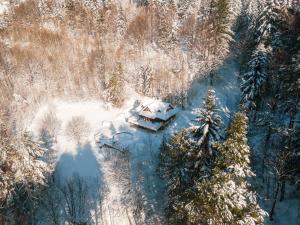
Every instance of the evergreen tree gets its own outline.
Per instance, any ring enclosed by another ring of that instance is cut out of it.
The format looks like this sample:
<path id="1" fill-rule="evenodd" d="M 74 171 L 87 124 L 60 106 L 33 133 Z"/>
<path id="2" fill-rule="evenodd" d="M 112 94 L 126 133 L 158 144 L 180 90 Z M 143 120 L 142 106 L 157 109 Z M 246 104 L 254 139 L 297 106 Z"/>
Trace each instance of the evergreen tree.
<path id="1" fill-rule="evenodd" d="M 17 162 L 20 161 L 20 156 L 11 143 L 8 133 L 8 131 L 5 125 L 1 120 L 0 123 L 0 204 L 4 206 L 5 202 L 10 195 L 12 191 L 15 180 L 15 176 L 17 169 Z"/>
<path id="2" fill-rule="evenodd" d="M 106 101 L 111 102 L 113 106 L 117 107 L 121 107 L 124 101 L 124 96 L 123 83 L 122 79 L 123 71 L 122 64 L 120 63 L 118 63 L 110 78 L 106 88 L 105 93 Z"/>
<path id="3" fill-rule="evenodd" d="M 250 164 L 250 149 L 247 143 L 247 125 L 248 119 L 245 113 L 240 113 L 240 112 L 235 115 L 233 120 L 231 124 L 227 130 L 226 136 L 226 140 L 222 144 L 218 143 L 217 145 L 218 155 L 216 162 L 216 166 L 222 170 L 226 170 L 230 167 L 238 170 L 235 172 L 239 172 L 239 176 L 244 177 L 252 175 Z"/>
<path id="4" fill-rule="evenodd" d="M 54 165 L 56 160 L 55 159 L 55 152 L 54 145 L 55 141 L 52 135 L 50 135 L 48 130 L 46 129 L 42 129 L 40 132 L 39 143 L 40 141 L 40 146 L 46 150 L 45 154 L 44 155 L 46 162 L 47 160 L 48 166 Z"/>
<path id="5" fill-rule="evenodd" d="M 153 74 L 151 68 L 152 67 L 146 66 L 141 66 L 140 72 L 138 75 L 138 81 L 136 87 L 137 91 L 142 94 L 146 96 L 150 96 L 152 95 L 153 81 Z"/>
<path id="6" fill-rule="evenodd" d="M 24 168 L 22 168 L 23 176 L 28 177 L 30 177 L 31 182 L 39 184 L 43 184 L 45 180 L 45 176 L 44 175 L 47 170 L 47 164 L 44 162 L 43 157 L 45 153 L 45 149 L 41 148 L 39 144 L 34 141 L 33 142 L 33 138 L 30 133 L 25 132 L 19 142 L 18 146 L 21 152 L 22 152 L 23 160 L 23 164 Z"/>
<path id="7" fill-rule="evenodd" d="M 184 202 L 186 198 L 183 194 L 189 189 L 194 186 L 194 184 L 198 179 L 202 179 L 207 176 L 207 172 L 204 167 L 200 168 L 195 168 L 195 164 L 201 160 L 198 156 L 197 158 L 198 151 L 197 147 L 195 143 L 191 142 L 191 134 L 189 129 L 183 129 L 182 131 L 172 136 L 169 142 L 164 144 L 161 151 L 161 170 L 164 176 L 168 182 L 168 196 L 169 198 L 167 210 L 167 216 L 168 224 L 178 224 L 182 223 L 187 224 L 185 220 L 180 213 L 180 205 Z"/>
<path id="8" fill-rule="evenodd" d="M 118 7 L 118 17 L 116 22 L 117 32 L 118 39 L 122 40 L 124 36 L 126 33 L 127 26 L 126 28 L 127 23 L 127 19 L 125 13 L 122 8 L 121 6 L 119 9 Z"/>
<path id="9" fill-rule="evenodd" d="M 194 136 L 198 139 L 197 142 L 197 146 L 203 150 L 210 155 L 212 155 L 212 143 L 218 140 L 220 136 L 219 135 L 219 130 L 222 123 L 221 118 L 218 113 L 218 110 L 216 104 L 216 100 L 215 91 L 211 89 L 209 89 L 207 95 L 204 100 L 204 104 L 203 106 L 199 111 L 199 115 L 196 119 L 197 123 L 201 124 L 200 125 L 195 127 L 194 130 Z"/>
<path id="10" fill-rule="evenodd" d="M 188 130 L 184 129 L 178 133 L 173 135 L 168 143 L 164 142 L 161 148 L 161 165 L 162 171 L 164 175 L 168 180 L 168 193 L 171 198 L 177 195 L 188 186 L 192 183 L 192 174 L 194 171 L 194 167 L 193 158 L 195 155 L 195 148 L 189 140 L 189 134 Z"/>
<path id="11" fill-rule="evenodd" d="M 172 136 L 169 142 L 163 145 L 161 156 L 162 170 L 168 181 L 168 193 L 169 197 L 168 218 L 170 224 L 178 224 L 181 222 L 186 223 L 185 217 L 180 210 L 180 205 L 184 203 L 186 199 L 185 193 L 198 182 L 209 176 L 210 176 L 213 157 L 212 148 L 212 144 L 219 139 L 219 131 L 221 123 L 221 119 L 217 112 L 215 91 L 209 90 L 204 102 L 204 106 L 200 109 L 200 113 L 196 120 L 200 125 L 185 129 L 178 133 Z"/>
<path id="12" fill-rule="evenodd" d="M 220 225 L 235 224 L 242 224 L 246 225 L 253 224 L 263 224 L 264 211 L 258 207 L 256 200 L 256 194 L 249 189 L 249 185 L 246 178 L 253 175 L 249 163 L 249 157 L 250 153 L 246 138 L 247 130 L 247 116 L 243 113 L 237 113 L 234 118 L 227 132 L 227 139 L 222 143 L 217 144 L 218 153 L 212 173 L 212 176 L 199 181 L 191 188 L 186 191 L 182 194 L 181 201 L 179 201 L 173 206 L 176 210 L 176 214 L 170 221 L 179 221 L 189 225 L 204 224 L 216 224 Z"/>
<path id="13" fill-rule="evenodd" d="M 213 0 L 211 4 L 212 24 L 212 30 L 210 31 L 213 44 L 213 50 L 215 54 L 226 55 L 229 51 L 229 45 L 232 40 L 233 42 L 233 32 L 231 28 L 232 24 L 232 18 L 231 14 L 230 1 L 226 0 Z"/>
<path id="14" fill-rule="evenodd" d="M 279 30 L 279 25 L 281 20 L 283 9 L 284 11 L 285 4 L 284 2 L 277 0 L 267 0 L 267 1 L 257 20 L 257 23 L 255 29 L 256 30 L 255 39 L 256 43 L 265 42 L 269 43 L 270 44 L 271 42 L 276 43 L 277 46 L 278 44 L 278 35 L 273 35 L 280 31 Z"/>
<path id="15" fill-rule="evenodd" d="M 199 116 L 195 119 L 200 125 L 185 129 L 176 134 L 173 135 L 168 143 L 164 147 L 162 153 L 162 159 L 165 169 L 167 170 L 165 174 L 170 174 L 170 171 L 174 172 L 178 175 L 173 174 L 169 176 L 172 179 L 176 179 L 181 176 L 185 179 L 187 179 L 189 184 L 193 183 L 193 180 L 207 175 L 207 167 L 212 159 L 213 152 L 212 151 L 212 146 L 215 141 L 219 140 L 219 130 L 222 123 L 221 119 L 217 112 L 216 102 L 216 98 L 214 90 L 209 90 L 207 95 L 204 100 L 204 106 L 200 109 Z"/>
<path id="16" fill-rule="evenodd" d="M 299 126 L 298 128 L 294 130 L 291 134 L 290 138 L 287 139 L 286 148 L 289 152 L 289 158 L 285 165 L 285 169 L 288 180 L 289 178 L 293 183 L 297 183 L 300 179 L 300 132 Z"/>
<path id="17" fill-rule="evenodd" d="M 266 51 L 262 48 L 257 48 L 259 49 L 255 51 L 247 65 L 247 72 L 242 75 L 241 90 L 242 94 L 241 98 L 241 102 L 245 107 L 249 109 L 254 108 L 257 106 L 257 102 L 260 97 L 262 93 L 263 87 L 267 79 L 267 69 L 268 59 Z"/>
<path id="18" fill-rule="evenodd" d="M 278 95 L 278 99 L 282 101 L 282 105 L 281 103 L 280 106 L 284 111 L 289 113 L 293 120 L 296 115 L 298 110 L 298 105 L 300 101 L 300 50 L 299 50 L 292 59 L 291 63 L 287 65 L 282 65 L 279 72 L 280 92 Z M 298 48 L 300 49 L 300 39 L 299 42 L 299 46 Z"/>
<path id="19" fill-rule="evenodd" d="M 39 187 L 45 183 L 45 175 L 48 171 L 46 163 L 42 162 L 43 149 L 40 148 L 38 144 L 33 141 L 31 136 L 26 132 L 20 139 L 13 140 L 8 134 L 8 129 L 4 123 L 0 122 L 0 206 L 1 204 L 0 213 L 0 222 L 4 224 L 28 224 L 33 218 L 33 212 L 37 205 L 37 198 Z"/>
<path id="20" fill-rule="evenodd" d="M 290 184 L 297 184 L 299 180 L 300 170 L 300 143 L 299 136 L 300 132 L 299 127 L 294 128 L 284 129 L 281 133 L 281 137 L 280 137 L 282 141 L 278 151 L 276 157 L 271 164 L 274 172 L 275 177 L 274 181 L 276 182 L 275 187 L 275 194 L 272 207 L 269 215 L 271 220 L 273 220 L 273 216 L 275 211 L 278 196 L 280 195 L 280 201 L 283 201 L 285 197 L 286 188 L 286 182 L 290 180 Z"/>

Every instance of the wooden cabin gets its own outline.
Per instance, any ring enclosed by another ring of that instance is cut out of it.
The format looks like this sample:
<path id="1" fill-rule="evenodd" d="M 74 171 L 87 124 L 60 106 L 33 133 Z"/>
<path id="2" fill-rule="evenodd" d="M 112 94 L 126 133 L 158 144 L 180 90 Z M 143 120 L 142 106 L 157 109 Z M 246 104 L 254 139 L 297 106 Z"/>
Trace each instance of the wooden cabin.
<path id="1" fill-rule="evenodd" d="M 175 117 L 178 111 L 176 107 L 169 103 L 163 102 L 159 100 L 152 100 L 152 101 L 142 104 L 136 109 L 137 114 L 136 116 L 129 119 L 128 122 L 136 126 L 153 131 L 157 131 L 166 126 L 171 119 Z"/>

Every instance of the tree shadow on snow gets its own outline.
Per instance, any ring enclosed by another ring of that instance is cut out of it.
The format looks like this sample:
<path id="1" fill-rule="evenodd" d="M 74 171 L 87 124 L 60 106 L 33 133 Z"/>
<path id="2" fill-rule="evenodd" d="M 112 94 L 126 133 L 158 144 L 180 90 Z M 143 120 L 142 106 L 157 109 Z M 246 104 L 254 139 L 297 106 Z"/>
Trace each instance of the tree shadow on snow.
<path id="1" fill-rule="evenodd" d="M 90 144 L 86 144 L 82 146 L 78 145 L 76 151 L 76 155 L 66 153 L 62 155 L 57 163 L 56 167 L 56 171 L 60 174 L 61 178 L 64 179 L 70 177 L 74 174 L 78 174 L 81 177 L 87 178 L 91 178 L 98 177 L 100 173 L 100 167 Z"/>
<path id="2" fill-rule="evenodd" d="M 240 67 L 235 55 L 233 53 L 227 57 L 223 63 L 216 68 L 207 76 L 203 78 L 195 79 L 191 85 L 189 92 L 189 108 L 200 108 L 203 104 L 203 99 L 207 94 L 209 88 L 215 90 L 216 95 L 217 99 L 217 103 L 220 110 L 220 114 L 224 122 L 224 124 L 228 124 L 232 117 L 233 113 L 237 111 L 239 107 L 240 95 L 240 87 L 238 78 L 240 69 Z"/>
<path id="3" fill-rule="evenodd" d="M 128 219 L 135 222 L 132 224 L 163 224 L 162 221 L 166 201 L 165 196 L 166 191 L 164 182 L 159 175 L 157 171 L 159 160 L 159 149 L 162 135 L 157 133 L 149 132 L 138 129 L 133 129 L 125 125 L 124 126 L 114 127 L 111 131 L 112 136 L 116 134 L 114 139 L 117 146 L 121 147 L 125 152 L 120 151 L 116 149 L 106 147 L 101 149 L 101 153 L 104 157 L 104 164 L 111 166 L 113 173 L 108 175 L 115 178 L 108 181 L 111 182 L 106 184 L 108 188 L 109 188 L 115 185 L 121 187 L 122 187 L 122 195 L 119 200 L 123 206 L 118 209 L 120 214 L 125 209 L 129 212 Z"/>
<path id="4" fill-rule="evenodd" d="M 86 144 L 82 146 L 78 145 L 76 151 L 76 155 L 66 153 L 62 155 L 57 163 L 53 173 L 50 177 L 47 190 L 45 191 L 42 203 L 45 213 L 45 219 L 53 224 L 65 224 L 65 223 L 77 225 L 102 224 L 101 219 L 101 203 L 103 198 L 104 186 L 102 182 L 102 175 L 101 168 L 93 152 L 90 144 Z"/>

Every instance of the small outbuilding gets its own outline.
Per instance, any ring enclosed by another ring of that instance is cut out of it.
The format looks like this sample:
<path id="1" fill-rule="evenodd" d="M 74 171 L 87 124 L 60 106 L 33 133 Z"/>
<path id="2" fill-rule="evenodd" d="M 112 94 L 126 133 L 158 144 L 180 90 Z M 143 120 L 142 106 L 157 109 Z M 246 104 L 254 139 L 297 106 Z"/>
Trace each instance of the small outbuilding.
<path id="1" fill-rule="evenodd" d="M 163 102 L 159 100 L 153 100 L 142 104 L 138 107 L 137 108 L 136 113 L 137 111 L 136 116 L 130 118 L 130 119 L 127 121 L 133 125 L 153 131 L 157 131 L 164 127 L 175 117 L 178 110 L 176 107 L 169 103 Z"/>

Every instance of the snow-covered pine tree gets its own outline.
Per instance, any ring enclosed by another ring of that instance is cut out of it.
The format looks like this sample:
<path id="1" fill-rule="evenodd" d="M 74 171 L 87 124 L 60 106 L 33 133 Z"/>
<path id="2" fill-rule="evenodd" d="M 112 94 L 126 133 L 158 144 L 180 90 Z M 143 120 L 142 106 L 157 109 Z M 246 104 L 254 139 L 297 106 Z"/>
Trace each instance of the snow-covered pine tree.
<path id="1" fill-rule="evenodd" d="M 6 126 L 1 120 L 0 122 L 0 205 L 4 205 L 6 201 L 10 196 L 12 192 L 13 187 L 15 180 L 15 176 L 17 169 L 17 164 L 20 160 L 20 156 L 11 143 Z"/>
<path id="2" fill-rule="evenodd" d="M 195 169 L 195 162 L 200 160 L 196 158 L 197 153 L 197 149 L 194 143 L 190 142 L 190 130 L 184 129 L 178 133 L 173 135 L 168 143 L 163 143 L 161 150 L 161 164 L 160 168 L 163 175 L 167 181 L 168 191 L 168 203 L 166 211 L 168 224 L 181 224 L 181 222 L 184 224 L 188 224 L 187 221 L 181 218 L 180 209 L 180 205 L 185 202 L 186 196 L 183 195 L 187 190 L 191 188 L 198 179 L 202 176 L 206 176 L 206 172 L 204 172 L 200 169 Z"/>
<path id="3" fill-rule="evenodd" d="M 222 122 L 220 117 L 217 112 L 215 91 L 209 90 L 204 102 L 204 107 L 200 110 L 200 114 L 196 120 L 201 125 L 185 129 L 176 134 L 171 137 L 170 141 L 162 146 L 161 161 L 161 166 L 163 174 L 165 175 L 168 181 L 168 191 L 169 199 L 167 217 L 170 224 L 177 224 L 181 221 L 185 223 L 185 220 L 181 220 L 178 216 L 180 213 L 180 205 L 185 201 L 186 197 L 182 194 L 191 188 L 194 184 L 208 176 L 211 172 L 212 151 L 212 142 L 219 140 L 219 130 Z"/>
<path id="4" fill-rule="evenodd" d="M 276 155 L 276 158 L 270 160 L 271 169 L 272 169 L 274 175 L 274 195 L 273 204 L 269 215 L 272 221 L 274 216 L 275 210 L 277 203 L 278 196 L 280 196 L 280 201 L 284 201 L 286 190 L 286 183 L 290 181 L 290 184 L 296 184 L 296 186 L 299 181 L 300 173 L 300 142 L 299 137 L 300 131 L 299 127 L 291 128 L 281 129 L 280 136 L 281 142 L 279 148 L 279 150 Z"/>
<path id="5" fill-rule="evenodd" d="M 289 122 L 283 125 L 282 129 L 277 129 L 277 133 L 281 138 L 281 143 L 279 149 L 280 149 L 275 158 L 272 169 L 275 171 L 275 180 L 277 181 L 275 187 L 275 195 L 271 211 L 270 212 L 270 218 L 272 221 L 277 202 L 277 196 L 280 195 L 280 201 L 283 201 L 285 197 L 286 187 L 286 182 L 288 181 L 295 182 L 299 177 L 299 173 L 300 167 L 298 166 L 300 161 L 299 152 L 299 127 L 297 123 L 297 116 L 299 112 L 300 94 L 300 49 L 299 28 L 294 27 L 288 32 L 292 35 L 289 36 L 289 47 L 287 50 L 291 56 L 286 59 L 280 66 L 276 77 L 279 88 L 276 96 L 277 106 L 280 113 L 285 115 Z M 298 14 L 298 18 L 300 18 L 300 14 Z"/>
<path id="6" fill-rule="evenodd" d="M 39 140 L 40 144 L 40 146 L 46 150 L 44 157 L 45 157 L 45 161 L 48 163 L 49 167 L 52 166 L 54 166 L 56 160 L 55 153 L 54 145 L 55 141 L 53 137 L 53 135 L 52 137 L 47 129 L 42 129 L 40 132 Z"/>
<path id="7" fill-rule="evenodd" d="M 176 218 L 189 225 L 206 224 L 241 224 L 246 225 L 253 224 L 262 225 L 265 214 L 263 210 L 258 205 L 256 199 L 256 194 L 249 189 L 249 184 L 246 177 L 254 175 L 250 167 L 250 150 L 247 144 L 247 118 L 245 114 L 240 112 L 235 115 L 230 126 L 227 131 L 227 139 L 222 143 L 217 144 L 218 153 L 213 170 L 212 176 L 204 179 L 197 182 L 194 187 L 187 190 L 182 196 L 183 201 L 179 202 L 173 207 L 177 209 Z"/>
<path id="8" fill-rule="evenodd" d="M 248 62 L 247 67 L 247 71 L 242 75 L 241 80 L 242 80 L 241 85 L 241 90 L 242 94 L 241 98 L 241 102 L 245 108 L 250 109 L 252 109 L 256 107 L 260 96 L 261 96 L 263 87 L 266 81 L 267 77 L 267 72 L 268 56 L 266 50 L 260 45 L 257 50 L 253 53 L 251 60 Z"/>
<path id="9" fill-rule="evenodd" d="M 30 177 L 31 182 L 34 183 L 39 184 L 43 184 L 45 180 L 45 176 L 44 175 L 46 171 L 47 173 L 47 164 L 44 162 L 43 157 L 45 154 L 45 149 L 41 148 L 39 144 L 37 142 L 33 141 L 33 138 L 31 134 L 27 132 L 25 132 L 19 142 L 19 148 L 22 153 L 23 159 L 23 164 L 24 168 L 22 168 L 23 176 L 28 177 Z"/>
<path id="10" fill-rule="evenodd" d="M 233 173 L 236 169 L 237 175 L 244 177 L 254 175 L 251 171 L 250 164 L 250 149 L 247 143 L 247 132 L 248 124 L 247 126 L 248 119 L 245 113 L 241 112 L 237 112 L 234 116 L 233 120 L 230 125 L 226 132 L 226 140 L 222 143 L 217 143 L 218 156 L 216 162 L 217 167 L 223 170 L 227 170 L 230 168 L 232 168 Z"/>
<path id="11" fill-rule="evenodd" d="M 184 129 L 178 133 L 174 134 L 171 138 L 166 144 L 164 141 L 161 147 L 161 170 L 163 174 L 168 180 L 168 194 L 170 197 L 170 199 L 175 198 L 183 190 L 192 183 L 192 174 L 194 170 L 194 162 L 193 164 L 195 154 L 195 150 L 194 146 L 189 140 L 189 130 Z"/>
<path id="12" fill-rule="evenodd" d="M 250 20 L 251 21 L 248 21 L 253 23 L 258 17 L 261 12 L 260 9 L 261 11 L 262 6 L 266 5 L 265 4 L 265 0 L 244 0 L 246 1 L 242 1 L 243 7 L 244 9 L 246 14 Z"/>
<path id="13" fill-rule="evenodd" d="M 118 40 L 122 40 L 123 39 L 125 34 L 126 34 L 127 24 L 127 20 L 126 15 L 122 7 L 119 7 L 118 10 L 117 20 L 116 22 L 117 34 Z"/>
<path id="14" fill-rule="evenodd" d="M 16 224 L 26 223 L 26 222 L 19 218 L 27 218 L 27 223 L 33 223 L 34 223 L 34 213 L 38 206 L 39 202 L 38 198 L 43 185 L 45 184 L 47 171 L 49 171 L 47 165 L 43 160 L 44 150 L 34 141 L 32 136 L 29 133 L 25 132 L 16 145 L 19 151 L 22 156 L 22 160 L 19 164 L 18 172 L 16 176 L 22 176 L 22 179 L 16 182 L 14 186 L 14 191 L 8 205 L 10 207 L 7 209 L 15 211 L 13 216 Z"/>
<path id="15" fill-rule="evenodd" d="M 113 106 L 117 107 L 121 107 L 124 101 L 124 97 L 123 82 L 122 78 L 123 72 L 122 64 L 121 63 L 117 63 L 117 65 L 114 70 L 110 78 L 106 87 L 105 94 L 104 94 L 106 101 L 112 103 Z"/>
<path id="16" fill-rule="evenodd" d="M 226 139 L 223 143 L 217 144 L 218 156 L 216 162 L 216 171 L 213 173 L 218 173 L 225 178 L 227 187 L 229 192 L 232 191 L 233 195 L 229 195 L 233 204 L 227 203 L 229 207 L 233 207 L 230 213 L 234 216 L 229 224 L 263 224 L 265 213 L 258 205 L 256 199 L 256 194 L 250 190 L 250 185 L 248 182 L 247 178 L 254 175 L 251 169 L 250 162 L 250 148 L 247 142 L 247 137 L 248 119 L 245 113 L 239 112 L 235 114 L 232 122 L 227 130 Z M 232 190 L 236 188 L 236 191 Z"/>
<path id="17" fill-rule="evenodd" d="M 234 17 L 239 17 L 237 16 L 241 15 L 242 11 L 243 10 L 245 6 L 244 3 L 245 5 L 245 0 L 231 0 L 229 1 L 231 12 L 232 12 Z"/>
<path id="18" fill-rule="evenodd" d="M 159 29 L 157 31 L 158 35 L 158 39 L 157 41 L 161 47 L 162 46 L 165 49 L 170 49 L 174 48 L 173 37 L 172 38 L 173 24 L 174 18 L 176 10 L 175 6 L 169 3 L 162 7 L 161 8 L 161 9 L 163 13 L 158 13 L 158 27 L 155 29 Z"/>
<path id="19" fill-rule="evenodd" d="M 212 147 L 212 143 L 218 140 L 220 136 L 219 135 L 219 130 L 222 123 L 221 117 L 218 113 L 218 109 L 216 103 L 216 98 L 215 91 L 211 89 L 209 90 L 208 91 L 206 98 L 205 96 L 203 107 L 199 110 L 199 114 L 195 120 L 199 125 L 195 127 L 193 133 L 197 140 L 197 145 L 199 148 L 199 158 L 202 153 L 208 154 L 211 156 L 213 154 Z"/>
<path id="20" fill-rule="evenodd" d="M 13 140 L 8 134 L 8 130 L 3 122 L 0 121 L 0 201 L 1 207 L 0 220 L 1 224 L 24 224 L 28 223 L 32 220 L 33 212 L 38 203 L 37 198 L 39 187 L 45 183 L 45 174 L 48 170 L 46 165 L 41 158 L 43 151 L 38 144 L 33 141 L 31 136 L 27 133 L 24 134 L 22 138 Z"/>
<path id="21" fill-rule="evenodd" d="M 165 160 L 170 160 L 174 163 L 167 163 L 168 171 L 175 171 L 174 167 L 169 166 L 174 165 L 179 170 L 186 171 L 178 173 L 178 174 L 188 180 L 188 184 L 191 184 L 196 179 L 207 176 L 210 172 L 210 165 L 213 158 L 213 151 L 212 146 L 220 137 L 219 133 L 222 122 L 221 118 L 218 114 L 218 110 L 216 104 L 216 98 L 214 90 L 209 90 L 207 95 L 204 100 L 204 106 L 199 111 L 199 116 L 195 119 L 199 125 L 184 129 L 180 132 L 174 135 L 166 146 L 162 159 Z M 173 175 L 171 179 L 175 178 L 177 176 Z M 177 163 L 179 159 L 181 163 Z M 184 172 L 187 174 L 183 176 Z"/>
<path id="22" fill-rule="evenodd" d="M 283 65 L 280 70 L 279 76 L 280 88 L 280 92 L 277 97 L 281 100 L 282 104 L 280 104 L 280 106 L 284 111 L 285 112 L 289 113 L 291 117 L 295 117 L 297 113 L 299 106 L 298 107 L 300 100 L 300 65 L 300 38 L 299 41 L 298 48 L 299 50 L 292 59 L 291 64 L 287 65 Z"/>
<path id="23" fill-rule="evenodd" d="M 140 67 L 140 71 L 138 75 L 138 81 L 136 87 L 137 91 L 142 94 L 146 96 L 152 96 L 153 94 L 153 75 L 151 67 L 147 65 L 148 66 L 142 66 Z"/>
<path id="24" fill-rule="evenodd" d="M 265 5 L 263 9 L 258 17 L 255 27 L 256 32 L 255 37 L 255 41 L 257 44 L 261 42 L 267 42 L 269 45 L 272 42 L 280 45 L 280 43 L 278 39 L 278 35 L 273 35 L 279 32 L 279 26 L 282 16 L 282 12 L 283 12 L 286 5 L 283 1 L 277 0 L 267 0 Z"/>
<path id="25" fill-rule="evenodd" d="M 289 159 L 286 163 L 285 169 L 287 173 L 287 178 L 288 178 L 294 183 L 298 183 L 300 179 L 300 133 L 300 128 L 298 127 L 293 131 L 291 135 L 291 139 L 288 139 L 287 147 L 290 152 Z"/>
<path id="26" fill-rule="evenodd" d="M 178 1 L 179 0 L 175 1 L 176 3 L 177 11 L 176 9 L 179 19 L 182 19 L 188 12 L 188 10 L 194 1 L 192 0 L 182 0 Z"/>
<path id="27" fill-rule="evenodd" d="M 212 53 L 218 55 L 222 56 L 226 55 L 229 51 L 229 45 L 232 40 L 233 42 L 233 36 L 234 34 L 231 28 L 232 26 L 232 14 L 230 6 L 230 1 L 228 0 L 212 0 L 211 4 L 211 8 L 212 22 L 210 33 L 211 37 L 210 39 L 211 39 Z"/>

